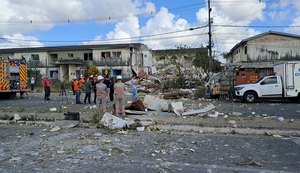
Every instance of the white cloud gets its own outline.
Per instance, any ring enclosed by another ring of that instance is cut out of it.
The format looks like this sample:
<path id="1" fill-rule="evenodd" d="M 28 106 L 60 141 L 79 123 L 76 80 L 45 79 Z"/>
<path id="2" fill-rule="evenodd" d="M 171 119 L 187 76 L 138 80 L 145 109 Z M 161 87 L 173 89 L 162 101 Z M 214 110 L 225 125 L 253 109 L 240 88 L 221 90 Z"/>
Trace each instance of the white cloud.
<path id="1" fill-rule="evenodd" d="M 300 28 L 298 27 L 289 27 L 285 29 L 285 32 L 290 33 L 296 34 L 300 35 Z M 298 17 L 293 20 L 291 25 L 289 26 L 300 26 L 300 16 Z"/>
<path id="2" fill-rule="evenodd" d="M 38 38 L 30 36 L 26 36 L 20 33 L 16 33 L 18 34 L 8 35 L 3 35 L 2 38 L 7 38 L 5 39 L 1 39 L 0 42 L 0 48 L 12 48 L 29 47 L 41 47 L 44 45 L 38 41 Z"/>
<path id="3" fill-rule="evenodd" d="M 142 35 L 152 35 L 171 32 L 175 32 L 176 33 L 171 34 L 161 35 L 155 37 L 151 37 L 151 39 L 149 39 L 145 38 L 144 43 L 148 45 L 148 47 L 153 48 L 151 49 L 156 49 L 175 48 L 176 46 L 185 45 L 190 46 L 191 42 L 191 39 L 195 40 L 196 36 L 192 37 L 186 37 L 186 35 L 191 35 L 197 31 L 176 32 L 179 31 L 184 30 L 185 30 L 191 27 L 189 23 L 184 19 L 176 17 L 175 15 L 171 13 L 165 8 L 161 8 L 159 12 L 152 18 L 148 20 L 145 26 L 141 28 L 141 31 Z"/>
<path id="4" fill-rule="evenodd" d="M 137 17 L 132 14 L 128 14 L 130 15 L 124 20 L 119 22 L 115 25 L 115 27 L 114 31 L 109 32 L 106 36 L 107 39 L 120 39 L 127 38 L 136 37 L 140 35 L 139 26 L 139 22 Z M 120 40 L 116 42 L 132 42 L 132 39 L 128 39 L 124 40 Z"/>

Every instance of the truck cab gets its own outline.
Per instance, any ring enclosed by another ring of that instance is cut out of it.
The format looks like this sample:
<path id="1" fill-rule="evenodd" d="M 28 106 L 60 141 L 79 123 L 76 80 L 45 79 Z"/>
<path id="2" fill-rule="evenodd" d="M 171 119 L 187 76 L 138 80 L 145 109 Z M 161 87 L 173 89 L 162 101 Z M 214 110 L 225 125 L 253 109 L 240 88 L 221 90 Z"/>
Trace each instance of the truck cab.
<path id="1" fill-rule="evenodd" d="M 237 97 L 241 99 L 246 102 L 254 102 L 259 98 L 281 98 L 283 97 L 282 80 L 280 76 L 275 76 L 271 75 L 273 76 L 266 76 L 261 78 L 257 81 L 255 83 L 251 84 L 238 85 L 234 87 L 235 95 Z"/>

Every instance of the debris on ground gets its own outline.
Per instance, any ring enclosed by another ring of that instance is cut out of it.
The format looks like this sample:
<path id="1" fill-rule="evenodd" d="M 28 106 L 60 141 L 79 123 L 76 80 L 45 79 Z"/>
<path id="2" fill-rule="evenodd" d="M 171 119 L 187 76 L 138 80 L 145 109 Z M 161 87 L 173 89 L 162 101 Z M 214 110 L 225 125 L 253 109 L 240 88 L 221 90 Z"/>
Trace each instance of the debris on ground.
<path id="1" fill-rule="evenodd" d="M 181 115 L 184 111 L 183 103 L 181 102 L 173 102 L 171 103 L 172 109 L 175 113 L 177 115 Z"/>
<path id="2" fill-rule="evenodd" d="M 146 108 L 141 100 L 138 99 L 134 101 L 127 106 L 126 109 L 131 110 L 141 111 L 145 111 Z"/>
<path id="3" fill-rule="evenodd" d="M 285 121 L 284 120 L 284 118 L 282 117 L 278 117 L 277 120 L 281 122 Z"/>
<path id="4" fill-rule="evenodd" d="M 144 99 L 143 105 L 144 104 L 148 109 L 152 110 L 167 111 L 169 110 L 169 103 L 167 101 L 160 98 L 159 97 L 159 96 L 150 95 L 146 95 Z"/>
<path id="5" fill-rule="evenodd" d="M 185 112 L 182 113 L 183 116 L 189 115 L 193 115 L 198 114 L 209 112 L 210 110 L 215 109 L 215 106 L 214 105 L 210 103 L 209 105 L 204 108 L 195 110 L 192 110 Z"/>
<path id="6" fill-rule="evenodd" d="M 124 120 L 118 117 L 111 114 L 112 113 L 105 112 L 105 113 L 102 118 L 100 122 L 100 124 L 101 124 L 110 129 L 119 129 L 123 128 L 127 125 L 127 121 Z"/>
<path id="7" fill-rule="evenodd" d="M 55 132 L 61 130 L 61 127 L 57 126 L 54 127 L 48 131 L 52 132 Z"/>
<path id="8" fill-rule="evenodd" d="M 249 160 L 251 161 L 241 162 L 236 164 L 240 165 L 244 165 L 257 166 L 264 166 L 262 164 L 254 160 Z"/>
<path id="9" fill-rule="evenodd" d="M 20 115 L 18 114 L 14 114 L 14 118 L 13 121 L 17 121 L 21 119 Z"/>
<path id="10" fill-rule="evenodd" d="M 57 108 L 50 108 L 49 111 L 53 112 L 57 112 Z"/>

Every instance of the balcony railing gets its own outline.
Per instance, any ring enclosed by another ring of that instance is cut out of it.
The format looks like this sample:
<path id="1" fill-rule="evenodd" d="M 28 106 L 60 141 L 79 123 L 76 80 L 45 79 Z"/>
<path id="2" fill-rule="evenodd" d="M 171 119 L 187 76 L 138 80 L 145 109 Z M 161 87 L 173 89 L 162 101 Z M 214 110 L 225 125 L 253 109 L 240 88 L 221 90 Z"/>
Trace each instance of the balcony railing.
<path id="1" fill-rule="evenodd" d="M 59 59 L 53 63 L 60 65 L 58 64 L 83 64 L 84 62 L 84 60 L 83 59 L 75 58 L 66 58 L 62 59 L 63 58 Z"/>
<path id="2" fill-rule="evenodd" d="M 103 59 L 99 61 L 93 61 L 94 65 L 99 66 L 127 66 L 129 65 L 129 61 L 127 61 L 129 60 L 125 61 L 120 58 L 110 58 L 108 59 Z"/>
<path id="3" fill-rule="evenodd" d="M 40 61 L 27 61 L 26 64 L 27 62 L 27 67 L 30 68 L 37 68 L 46 67 L 46 63 L 44 63 Z"/>

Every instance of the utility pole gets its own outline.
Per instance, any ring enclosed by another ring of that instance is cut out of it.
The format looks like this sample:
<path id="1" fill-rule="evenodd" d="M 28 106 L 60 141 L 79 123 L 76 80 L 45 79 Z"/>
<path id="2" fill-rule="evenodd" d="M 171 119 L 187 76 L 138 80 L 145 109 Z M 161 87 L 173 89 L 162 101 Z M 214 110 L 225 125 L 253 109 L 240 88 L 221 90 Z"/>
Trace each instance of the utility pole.
<path id="1" fill-rule="evenodd" d="M 207 71 L 211 72 L 212 70 L 212 45 L 211 36 L 212 38 L 211 29 L 211 22 L 212 24 L 211 18 L 211 14 L 210 14 L 212 10 L 210 7 L 210 0 L 208 0 L 208 19 L 209 33 L 208 31 L 209 38 L 209 42 L 208 46 L 209 52 L 209 70 Z"/>

